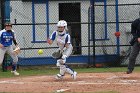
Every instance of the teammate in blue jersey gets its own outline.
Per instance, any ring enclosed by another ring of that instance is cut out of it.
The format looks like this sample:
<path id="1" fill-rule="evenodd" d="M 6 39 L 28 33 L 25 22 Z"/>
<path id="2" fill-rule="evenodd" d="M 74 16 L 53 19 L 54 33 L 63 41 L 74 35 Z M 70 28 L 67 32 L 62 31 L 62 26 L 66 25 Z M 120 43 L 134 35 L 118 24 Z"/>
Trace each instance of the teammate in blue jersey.
<path id="1" fill-rule="evenodd" d="M 5 28 L 4 29 L 0 31 L 0 66 L 2 64 L 4 57 L 5 53 L 8 53 L 11 57 L 13 60 L 12 65 L 12 69 L 11 73 L 13 73 L 15 75 L 19 75 L 19 74 L 16 70 L 18 59 L 17 55 L 15 54 L 12 46 L 12 43 L 13 41 L 17 49 L 18 47 L 19 49 L 18 43 L 17 43 L 15 34 L 13 30 L 12 29 L 12 24 L 10 23 L 5 23 Z"/>
<path id="2" fill-rule="evenodd" d="M 62 53 L 62 57 L 58 59 L 57 60 L 57 64 L 56 64 L 59 68 L 60 66 L 60 73 L 56 75 L 56 79 L 62 79 L 64 76 L 66 72 L 70 74 L 75 81 L 77 74 L 77 72 L 76 72 L 69 67 L 65 64 L 66 62 L 66 58 L 67 58 L 71 55 L 73 48 L 72 43 L 71 45 L 71 40 L 70 36 L 67 32 L 68 28 L 67 30 L 67 22 L 63 20 L 60 20 L 57 24 L 57 30 L 53 32 L 50 38 L 49 40 L 48 38 L 47 42 L 50 44 L 52 44 L 55 39 L 59 48 L 58 51 L 60 51 Z"/>

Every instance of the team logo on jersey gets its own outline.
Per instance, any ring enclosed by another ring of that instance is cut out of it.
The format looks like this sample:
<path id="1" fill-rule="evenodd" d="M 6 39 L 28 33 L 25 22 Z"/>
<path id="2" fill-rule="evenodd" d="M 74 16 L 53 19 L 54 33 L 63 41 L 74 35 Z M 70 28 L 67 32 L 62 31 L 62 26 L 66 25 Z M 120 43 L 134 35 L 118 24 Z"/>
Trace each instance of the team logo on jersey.
<path id="1" fill-rule="evenodd" d="M 6 33 L 2 34 L 5 36 L 6 36 Z"/>
<path id="2" fill-rule="evenodd" d="M 3 36 L 3 38 L 10 39 L 14 38 L 11 36 Z"/>

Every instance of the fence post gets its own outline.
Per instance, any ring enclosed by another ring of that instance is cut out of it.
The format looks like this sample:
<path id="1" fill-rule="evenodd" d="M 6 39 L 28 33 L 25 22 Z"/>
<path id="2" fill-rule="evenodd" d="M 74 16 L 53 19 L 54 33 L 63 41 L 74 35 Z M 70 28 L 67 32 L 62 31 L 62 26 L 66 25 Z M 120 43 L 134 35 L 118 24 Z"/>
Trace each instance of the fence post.
<path id="1" fill-rule="evenodd" d="M 91 16 L 92 20 L 91 18 L 92 27 L 91 25 L 93 34 L 92 38 L 93 42 L 93 64 L 92 64 L 94 68 L 96 63 L 96 59 L 95 46 L 95 41 L 96 43 L 95 38 L 95 7 L 94 3 L 95 5 L 95 0 L 92 0 L 92 7 Z"/>
<path id="2" fill-rule="evenodd" d="M 116 0 L 115 5 L 117 6 L 115 7 L 116 13 L 116 32 L 119 32 L 119 15 L 118 11 L 119 13 L 118 8 L 118 0 Z M 120 53 L 120 45 L 119 47 L 120 43 L 120 38 L 118 37 L 116 37 L 117 41 L 116 40 L 117 46 L 117 54 L 119 57 Z"/>
<path id="3" fill-rule="evenodd" d="M 88 67 L 90 67 L 91 63 L 91 51 L 90 53 L 91 46 L 91 42 L 90 44 L 91 40 L 91 35 L 90 37 L 91 33 L 91 11 L 92 5 L 90 5 L 88 9 Z"/>

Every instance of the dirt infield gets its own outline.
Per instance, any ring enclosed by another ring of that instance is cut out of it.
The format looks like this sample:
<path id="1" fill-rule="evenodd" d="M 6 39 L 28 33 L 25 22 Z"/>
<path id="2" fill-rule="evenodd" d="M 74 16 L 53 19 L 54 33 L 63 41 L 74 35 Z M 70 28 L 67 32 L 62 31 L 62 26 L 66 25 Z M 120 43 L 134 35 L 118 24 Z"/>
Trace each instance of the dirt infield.
<path id="1" fill-rule="evenodd" d="M 53 92 L 58 92 L 62 91 L 73 92 L 88 92 L 107 91 L 117 91 L 121 93 L 139 93 L 140 83 L 140 73 L 135 73 L 128 75 L 124 73 L 120 72 L 122 73 L 82 73 L 78 74 L 77 79 L 78 80 L 72 80 L 70 76 L 68 75 L 67 74 L 63 80 L 55 80 L 54 76 L 47 76 L 49 75 L 43 76 L 36 76 L 22 77 L 8 78 L 4 79 L 0 79 L 0 92 L 46 92 L 44 93 Z"/>

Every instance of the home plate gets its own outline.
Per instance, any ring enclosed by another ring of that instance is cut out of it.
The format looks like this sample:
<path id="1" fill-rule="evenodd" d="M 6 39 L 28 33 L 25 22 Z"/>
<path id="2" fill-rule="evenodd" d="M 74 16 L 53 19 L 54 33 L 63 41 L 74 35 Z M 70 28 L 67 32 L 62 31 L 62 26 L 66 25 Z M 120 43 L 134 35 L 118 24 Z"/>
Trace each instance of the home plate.
<path id="1" fill-rule="evenodd" d="M 60 90 L 56 90 L 56 92 L 64 92 L 68 90 L 71 90 L 69 89 L 58 89 Z"/>

